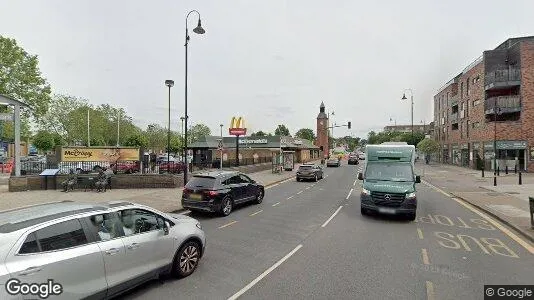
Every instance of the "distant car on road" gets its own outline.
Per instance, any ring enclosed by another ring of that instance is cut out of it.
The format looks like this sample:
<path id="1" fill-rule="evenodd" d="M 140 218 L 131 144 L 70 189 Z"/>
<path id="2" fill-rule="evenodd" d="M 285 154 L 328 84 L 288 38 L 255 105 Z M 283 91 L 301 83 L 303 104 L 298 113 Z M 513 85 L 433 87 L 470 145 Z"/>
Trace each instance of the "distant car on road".
<path id="1" fill-rule="evenodd" d="M 340 167 L 341 163 L 341 160 L 337 158 L 331 158 L 327 160 L 327 167 Z"/>
<path id="2" fill-rule="evenodd" d="M 318 180 L 323 178 L 324 174 L 322 167 L 318 165 L 310 164 L 305 164 L 300 166 L 296 173 L 296 181 L 299 181 L 307 179 L 308 180 L 318 181 Z"/>
<path id="3" fill-rule="evenodd" d="M 365 153 L 359 153 L 358 155 L 358 159 L 361 160 L 365 160 L 366 158 L 366 157 Z"/>
<path id="4" fill-rule="evenodd" d="M 351 165 L 358 165 L 359 163 L 359 158 L 357 154 L 350 154 L 348 158 L 348 164 Z"/>
<path id="5" fill-rule="evenodd" d="M 195 271 L 204 252 L 206 243 L 205 233 L 197 220 L 183 215 L 167 214 L 146 206 L 126 202 L 86 203 L 63 201 L 20 208 L 0 213 L 0 279 L 1 283 L 10 282 L 11 288 L 32 291 L 36 285 L 49 282 L 55 286 L 61 285 L 60 294 L 49 294 L 44 296 L 56 299 L 107 299 L 116 297 L 123 292 L 147 281 L 158 278 L 163 274 L 171 274 L 177 277 L 187 277 Z M 3 286 L 0 292 L 0 299 L 23 299 L 38 298 L 36 294 L 16 297 L 8 295 Z M 43 292 L 43 288 L 37 290 Z"/>
<path id="6" fill-rule="evenodd" d="M 182 207 L 194 211 L 202 211 L 218 213 L 224 216 L 230 215 L 236 205 L 243 203 L 250 202 L 260 204 L 264 198 L 265 192 L 264 186 L 256 182 L 246 175 L 242 173 L 234 171 L 213 171 L 196 175 L 191 178 L 184 188 L 182 196 Z"/>

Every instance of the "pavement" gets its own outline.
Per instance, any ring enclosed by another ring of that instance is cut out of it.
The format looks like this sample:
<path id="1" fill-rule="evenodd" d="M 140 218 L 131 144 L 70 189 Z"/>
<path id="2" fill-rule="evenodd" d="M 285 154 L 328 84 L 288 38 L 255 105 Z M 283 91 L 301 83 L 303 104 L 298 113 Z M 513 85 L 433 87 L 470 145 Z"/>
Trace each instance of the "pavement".
<path id="1" fill-rule="evenodd" d="M 65 193 L 58 190 L 47 190 L 16 192 L 9 193 L 7 184 L 0 185 L 0 211 L 12 209 L 18 207 L 50 202 L 68 200 L 90 203 L 95 203 L 107 201 L 126 201 L 138 203 L 152 207 L 164 212 L 178 212 L 182 211 L 181 201 L 182 191 L 183 188 L 163 189 L 111 189 L 104 193 L 98 193 L 91 191 L 76 190 L 71 192 Z M 296 171 L 286 171 L 274 175 L 270 169 L 268 170 L 246 174 L 254 180 L 266 186 L 269 186 L 281 181 L 294 177 Z M 296 169 L 300 164 L 296 164 Z"/>
<path id="2" fill-rule="evenodd" d="M 530 173 L 522 174 L 522 185 L 519 185 L 518 174 L 501 172 L 497 179 L 497 186 L 493 186 L 493 172 L 486 172 L 483 179 L 480 171 L 448 165 L 436 164 L 427 165 L 418 164 L 416 166 L 418 173 L 423 175 L 423 180 L 439 189 L 446 194 L 449 194 L 466 202 L 484 211 L 505 224 L 515 231 L 534 243 L 534 230 L 531 223 L 530 216 L 529 197 L 534 197 L 534 174 Z"/>
<path id="3" fill-rule="evenodd" d="M 482 299 L 484 284 L 533 284 L 532 271 L 534 267 L 534 246 L 499 222 L 475 208 L 431 185 L 423 183 L 418 185 L 418 216 L 414 223 L 392 216 L 361 216 L 359 198 L 361 188 L 356 175 L 363 165 L 349 166 L 344 162 L 340 168 L 325 168 L 325 178 L 317 182 L 299 182 L 288 180 L 268 187 L 263 203 L 240 206 L 227 217 L 197 213 L 189 215 L 201 221 L 207 236 L 207 250 L 197 270 L 189 277 L 179 280 L 152 281 L 129 292 L 121 299 L 352 299 Z"/>

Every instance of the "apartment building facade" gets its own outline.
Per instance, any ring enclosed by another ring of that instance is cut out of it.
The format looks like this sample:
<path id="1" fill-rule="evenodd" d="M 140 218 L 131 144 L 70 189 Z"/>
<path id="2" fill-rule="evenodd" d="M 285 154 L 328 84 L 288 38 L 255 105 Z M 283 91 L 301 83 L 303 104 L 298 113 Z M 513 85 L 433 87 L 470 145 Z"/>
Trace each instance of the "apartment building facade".
<path id="1" fill-rule="evenodd" d="M 482 55 L 441 88 L 434 97 L 434 137 L 440 144 L 439 158 L 441 162 L 479 169 L 483 165 L 486 170 L 492 170 L 496 167 L 503 169 L 507 167 L 534 172 L 534 37 L 510 38 L 492 50 L 484 51 Z"/>

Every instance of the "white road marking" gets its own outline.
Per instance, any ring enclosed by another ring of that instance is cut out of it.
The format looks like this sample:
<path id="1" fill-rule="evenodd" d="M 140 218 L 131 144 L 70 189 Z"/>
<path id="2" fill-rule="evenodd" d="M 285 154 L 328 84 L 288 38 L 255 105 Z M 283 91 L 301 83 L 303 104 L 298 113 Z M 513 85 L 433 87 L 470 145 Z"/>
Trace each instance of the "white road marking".
<path id="1" fill-rule="evenodd" d="M 297 192 L 297 194 L 300 194 L 304 191 L 300 190 L 302 191 Z"/>
<path id="2" fill-rule="evenodd" d="M 452 197 L 452 195 L 433 185 L 423 180 L 422 179 L 422 183 L 423 183 L 428 186 L 434 189 L 439 192 L 448 197 Z"/>
<path id="3" fill-rule="evenodd" d="M 346 200 L 348 200 L 353 191 L 353 189 L 351 188 L 346 198 Z"/>
<path id="4" fill-rule="evenodd" d="M 304 188 L 307 190 L 311 188 L 309 185 L 308 187 Z"/>
<path id="5" fill-rule="evenodd" d="M 293 255 L 301 248 L 302 248 L 302 244 L 300 244 L 272 266 L 261 274 L 251 282 L 248 284 L 243 288 L 229 298 L 227 299 L 229 300 L 233 300 L 237 299 L 250 289 L 256 284 L 264 278 L 270 273 L 283 263 Z"/>
<path id="6" fill-rule="evenodd" d="M 419 228 L 417 228 L 418 237 L 421 239 L 425 238 L 423 237 L 423 233 L 421 229 Z"/>
<path id="7" fill-rule="evenodd" d="M 428 254 L 427 249 L 422 249 L 422 256 L 423 262 L 425 265 L 429 265 L 430 264 Z"/>
<path id="8" fill-rule="evenodd" d="M 262 212 L 264 210 L 260 210 L 256 212 L 249 215 L 250 216 L 254 216 Z"/>
<path id="9" fill-rule="evenodd" d="M 275 203 L 272 205 L 273 207 L 279 205 L 280 203 L 281 202 L 276 202 L 278 203 Z"/>
<path id="10" fill-rule="evenodd" d="M 435 298 L 434 286 L 432 282 L 430 281 L 426 281 L 426 285 L 427 299 L 430 300 L 434 300 Z"/>
<path id="11" fill-rule="evenodd" d="M 293 198 L 295 196 L 291 196 L 286 199 L 289 200 Z"/>
<path id="12" fill-rule="evenodd" d="M 217 228 L 220 229 L 221 229 L 232 225 L 238 222 L 239 221 L 233 221 L 231 222 L 226 224 L 219 227 Z"/>
<path id="13" fill-rule="evenodd" d="M 331 216 L 328 220 L 325 220 L 327 221 L 323 224 L 322 224 L 321 228 L 322 226 L 323 228 L 327 226 L 330 221 L 336 216 L 343 206 L 340 206 Z"/>
<path id="14" fill-rule="evenodd" d="M 281 183 L 276 183 L 278 184 L 275 184 L 265 187 L 265 189 L 269 189 L 273 187 L 277 186 Z"/>
<path id="15" fill-rule="evenodd" d="M 358 179 L 356 179 L 353 184 L 354 187 L 358 181 Z"/>

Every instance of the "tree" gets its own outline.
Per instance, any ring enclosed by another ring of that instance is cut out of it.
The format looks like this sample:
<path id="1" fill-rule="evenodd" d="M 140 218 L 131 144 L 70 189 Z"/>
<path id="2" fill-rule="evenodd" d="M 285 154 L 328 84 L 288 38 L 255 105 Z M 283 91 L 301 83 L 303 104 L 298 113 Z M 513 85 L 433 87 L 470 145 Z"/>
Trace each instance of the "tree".
<path id="1" fill-rule="evenodd" d="M 417 144 L 417 146 L 418 150 L 428 155 L 431 154 L 436 153 L 439 151 L 440 147 L 439 143 L 432 139 L 426 138 L 422 140 Z"/>
<path id="2" fill-rule="evenodd" d="M 290 136 L 290 134 L 289 130 L 286 126 L 282 124 L 283 125 L 278 125 L 278 127 L 276 129 L 274 134 L 278 136 Z"/>
<path id="3" fill-rule="evenodd" d="M 45 78 L 43 78 L 38 66 L 38 59 L 37 55 L 32 55 L 26 52 L 22 47 L 18 46 L 16 40 L 5 37 L 0 35 L 0 94 L 8 96 L 22 101 L 29 105 L 31 109 L 24 112 L 25 117 L 33 116 L 37 120 L 46 112 L 50 101 L 50 97 L 51 89 Z"/>
<path id="4" fill-rule="evenodd" d="M 264 137 L 269 136 L 266 133 L 260 130 L 260 131 L 255 132 L 257 133 L 253 133 L 249 136 L 252 137 Z"/>
<path id="5" fill-rule="evenodd" d="M 153 149 L 151 150 L 161 149 L 165 149 L 167 145 L 167 130 L 159 125 L 157 124 L 150 124 L 148 126 L 145 134 L 147 138 L 148 142 L 148 148 Z"/>
<path id="6" fill-rule="evenodd" d="M 133 147 L 146 148 L 148 145 L 148 141 L 147 137 L 139 133 L 137 133 L 127 137 L 124 142 L 124 145 L 129 147 Z"/>
<path id="7" fill-rule="evenodd" d="M 56 144 L 55 142 L 54 135 L 48 132 L 44 131 L 38 131 L 38 132 L 33 138 L 33 145 L 39 150 L 45 152 L 52 150 Z"/>
<path id="8" fill-rule="evenodd" d="M 302 128 L 296 132 L 295 137 L 305 139 L 313 142 L 315 139 L 315 135 L 312 129 L 306 128 Z"/>
<path id="9" fill-rule="evenodd" d="M 211 135 L 211 131 L 209 127 L 203 124 L 197 124 L 193 126 L 192 126 L 188 133 L 188 135 L 189 143 L 193 143 L 197 141 L 202 137 Z"/>

